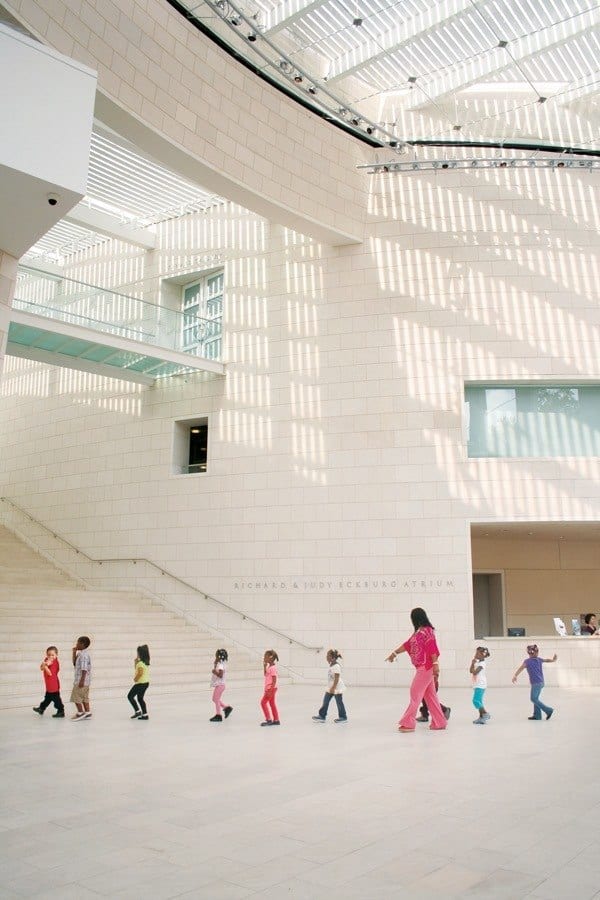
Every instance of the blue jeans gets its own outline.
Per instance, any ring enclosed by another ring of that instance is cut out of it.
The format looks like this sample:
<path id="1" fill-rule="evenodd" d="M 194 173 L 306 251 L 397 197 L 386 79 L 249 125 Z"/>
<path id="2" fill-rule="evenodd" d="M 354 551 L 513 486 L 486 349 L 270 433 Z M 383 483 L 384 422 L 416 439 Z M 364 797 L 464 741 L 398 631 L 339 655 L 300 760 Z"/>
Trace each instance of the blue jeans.
<path id="1" fill-rule="evenodd" d="M 541 719 L 543 711 L 547 716 L 553 711 L 551 707 L 546 706 L 539 698 L 545 683 L 538 683 L 536 684 L 531 684 L 530 698 L 534 708 L 533 716 L 537 719 Z"/>
<path id="2" fill-rule="evenodd" d="M 319 717 L 323 719 L 327 717 L 328 708 L 331 701 L 334 697 L 337 705 L 338 715 L 339 719 L 346 719 L 347 715 L 343 701 L 343 696 L 339 694 L 332 695 L 327 691 L 324 696 L 323 703 L 318 712 Z"/>

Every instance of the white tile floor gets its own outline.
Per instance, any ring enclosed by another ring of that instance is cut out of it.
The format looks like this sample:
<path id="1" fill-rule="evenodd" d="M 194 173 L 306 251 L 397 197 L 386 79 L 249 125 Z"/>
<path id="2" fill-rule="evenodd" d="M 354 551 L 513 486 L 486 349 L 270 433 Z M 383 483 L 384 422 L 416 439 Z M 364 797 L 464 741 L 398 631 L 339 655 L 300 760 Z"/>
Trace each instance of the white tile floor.
<path id="1" fill-rule="evenodd" d="M 529 722 L 528 690 L 525 686 L 488 690 L 492 721 L 484 727 L 473 727 L 469 690 L 445 690 L 441 698 L 454 708 L 447 732 L 431 732 L 423 725 L 415 735 L 399 735 L 393 728 L 406 700 L 406 689 L 350 690 L 346 697 L 350 720 L 347 725 L 311 723 L 322 691 L 306 686 L 282 687 L 279 700 L 283 724 L 279 729 L 262 729 L 255 693 L 229 691 L 235 713 L 221 726 L 207 722 L 212 713 L 207 690 L 171 698 L 148 695 L 151 717 L 147 723 L 130 721 L 127 702 L 99 701 L 92 721 L 75 723 L 16 709 L 1 713 L 0 897 L 90 900 L 94 898 L 201 898 L 227 900 L 249 897 L 363 900 L 383 898 L 537 898 L 547 900 L 600 898 L 600 778 L 598 774 L 600 694 L 546 688 L 546 700 L 558 710 L 551 722 Z"/>

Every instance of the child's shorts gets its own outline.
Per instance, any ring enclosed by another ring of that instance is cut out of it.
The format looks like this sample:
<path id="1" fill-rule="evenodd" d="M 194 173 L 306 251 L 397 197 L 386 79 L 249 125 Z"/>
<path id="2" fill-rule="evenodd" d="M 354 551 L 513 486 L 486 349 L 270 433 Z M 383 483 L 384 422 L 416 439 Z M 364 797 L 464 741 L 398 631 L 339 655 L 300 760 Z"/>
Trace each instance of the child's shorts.
<path id="1" fill-rule="evenodd" d="M 89 686 L 79 687 L 78 685 L 74 685 L 71 693 L 70 702 L 79 703 L 87 703 L 89 699 Z"/>

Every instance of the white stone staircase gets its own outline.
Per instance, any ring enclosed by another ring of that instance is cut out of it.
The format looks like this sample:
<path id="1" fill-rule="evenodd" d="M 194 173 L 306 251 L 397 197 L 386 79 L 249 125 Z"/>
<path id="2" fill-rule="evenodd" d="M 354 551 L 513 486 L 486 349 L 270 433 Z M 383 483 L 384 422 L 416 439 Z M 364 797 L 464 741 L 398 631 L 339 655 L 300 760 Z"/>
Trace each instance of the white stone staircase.
<path id="1" fill-rule="evenodd" d="M 0 708 L 36 706 L 44 691 L 39 665 L 46 647 L 53 644 L 58 647 L 61 666 L 61 695 L 68 702 L 72 683 L 71 649 L 77 637 L 84 634 L 90 637 L 93 668 L 92 703 L 107 697 L 123 696 L 132 684 L 133 660 L 138 644 L 148 643 L 151 655 L 151 693 L 192 691 L 209 702 L 209 682 L 215 648 L 228 644 L 191 624 L 140 594 L 115 591 L 86 590 L 39 555 L 6 528 L 0 528 Z M 256 685 L 257 697 L 262 683 L 261 661 L 248 653 L 229 647 L 230 657 L 228 681 Z"/>

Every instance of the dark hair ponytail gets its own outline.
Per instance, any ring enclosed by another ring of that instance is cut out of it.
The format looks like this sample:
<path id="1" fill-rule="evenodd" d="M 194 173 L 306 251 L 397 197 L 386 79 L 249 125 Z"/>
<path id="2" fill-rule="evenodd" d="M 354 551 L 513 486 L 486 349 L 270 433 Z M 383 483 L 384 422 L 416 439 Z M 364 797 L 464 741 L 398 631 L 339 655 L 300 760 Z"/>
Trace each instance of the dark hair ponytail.
<path id="1" fill-rule="evenodd" d="M 149 648 L 147 644 L 137 646 L 137 654 L 140 661 L 146 665 L 150 665 L 150 657 Z"/>
<path id="2" fill-rule="evenodd" d="M 428 618 L 427 614 L 423 608 L 415 608 L 410 612 L 411 619 L 415 632 L 422 627 L 434 627 Z"/>
<path id="3" fill-rule="evenodd" d="M 333 656 L 336 663 L 338 659 L 342 659 L 342 656 L 337 649 L 330 648 L 327 653 L 327 656 Z"/>

